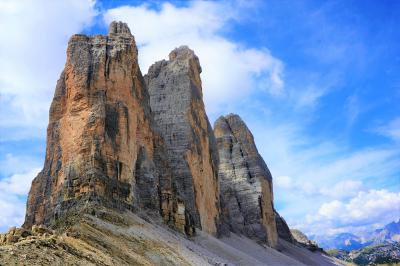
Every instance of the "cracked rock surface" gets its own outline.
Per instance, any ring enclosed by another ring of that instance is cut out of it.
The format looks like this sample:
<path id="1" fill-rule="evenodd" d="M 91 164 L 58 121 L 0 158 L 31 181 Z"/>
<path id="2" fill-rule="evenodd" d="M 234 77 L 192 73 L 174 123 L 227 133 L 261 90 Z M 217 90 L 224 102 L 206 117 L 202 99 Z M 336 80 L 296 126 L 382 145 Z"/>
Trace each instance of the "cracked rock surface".
<path id="1" fill-rule="evenodd" d="M 233 232 L 243 234 L 253 239 L 268 243 L 269 246 L 276 247 L 278 238 L 273 202 L 272 177 L 268 168 L 258 151 L 254 142 L 254 138 L 247 126 L 238 115 L 231 114 L 224 117 L 220 117 L 214 124 L 214 130 L 217 141 L 220 161 L 219 168 L 220 187 L 222 211 L 224 224 L 226 229 Z"/>
<path id="2" fill-rule="evenodd" d="M 113 22 L 110 26 L 108 35 L 87 36 L 79 34 L 71 37 L 68 44 L 66 65 L 57 84 L 53 101 L 50 108 L 47 135 L 47 146 L 44 168 L 33 181 L 28 200 L 26 217 L 24 227 L 29 228 L 35 224 L 49 224 L 72 211 L 78 212 L 89 202 L 97 202 L 102 205 L 120 209 L 148 209 L 158 213 L 160 204 L 159 187 L 168 189 L 169 183 L 168 167 L 164 165 L 165 159 L 161 138 L 154 133 L 148 93 L 138 63 L 138 53 L 134 38 L 125 23 Z"/>
<path id="3" fill-rule="evenodd" d="M 200 75 L 201 69 L 198 57 L 186 46 L 182 46 L 170 52 L 168 61 L 163 60 L 155 63 L 149 69 L 148 73 L 145 77 L 150 96 L 150 105 L 153 113 L 157 132 L 162 136 L 166 147 L 168 161 L 172 171 L 172 193 L 178 203 L 180 220 L 182 224 L 178 227 L 190 234 L 196 227 L 214 235 L 217 231 L 219 216 L 218 157 L 213 132 L 204 108 Z"/>

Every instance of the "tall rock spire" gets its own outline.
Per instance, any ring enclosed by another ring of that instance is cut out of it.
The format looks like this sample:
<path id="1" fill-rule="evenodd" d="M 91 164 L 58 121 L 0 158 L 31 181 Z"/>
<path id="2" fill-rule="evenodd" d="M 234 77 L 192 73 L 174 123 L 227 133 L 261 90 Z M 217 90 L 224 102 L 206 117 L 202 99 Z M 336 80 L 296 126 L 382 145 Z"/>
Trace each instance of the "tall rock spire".
<path id="1" fill-rule="evenodd" d="M 172 181 L 173 195 L 176 199 L 178 206 L 176 216 L 181 217 L 177 226 L 190 234 L 196 226 L 209 233 L 216 233 L 219 219 L 219 206 L 218 155 L 215 144 L 215 140 L 212 129 L 206 114 L 202 97 L 202 91 L 200 75 L 201 69 L 198 58 L 187 46 L 182 46 L 172 51 L 169 55 L 169 61 L 160 61 L 151 66 L 145 78 L 150 94 L 150 103 L 157 131 L 163 137 L 168 155 L 168 160 L 172 170 Z"/>
<path id="2" fill-rule="evenodd" d="M 161 172 L 159 165 L 163 163 L 162 140 L 154 133 L 148 94 L 138 63 L 138 53 L 134 38 L 125 23 L 113 22 L 110 27 L 108 36 L 95 35 L 97 36 L 73 35 L 68 44 L 66 65 L 58 81 L 53 101 L 51 105 L 49 124 L 47 132 L 47 147 L 44 168 L 34 180 L 28 198 L 25 227 L 43 223 L 49 224 L 72 211 L 78 212 L 89 202 L 96 202 L 106 206 L 123 209 L 133 209 L 137 208 L 150 209 L 158 213 L 160 204 L 160 184 L 168 190 L 169 184 L 168 168 L 164 166 Z"/>
<path id="3" fill-rule="evenodd" d="M 245 235 L 251 238 L 265 242 L 274 247 L 277 245 L 278 237 L 273 204 L 273 200 L 272 177 L 268 168 L 258 151 L 254 142 L 253 136 L 241 118 L 237 115 L 231 114 L 225 117 L 221 117 L 214 123 L 214 130 L 220 157 L 219 172 L 221 195 L 221 200 L 224 225 L 231 231 Z"/>

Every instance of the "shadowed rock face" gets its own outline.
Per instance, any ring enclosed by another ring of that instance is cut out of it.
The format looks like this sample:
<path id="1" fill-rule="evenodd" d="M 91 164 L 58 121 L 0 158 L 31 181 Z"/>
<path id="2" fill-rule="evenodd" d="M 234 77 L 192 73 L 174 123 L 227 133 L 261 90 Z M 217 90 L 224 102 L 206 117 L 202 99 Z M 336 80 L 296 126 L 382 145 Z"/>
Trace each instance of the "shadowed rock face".
<path id="1" fill-rule="evenodd" d="M 168 161 L 172 170 L 172 179 L 173 195 L 176 199 L 179 206 L 177 214 L 180 218 L 181 230 L 185 229 L 188 234 L 195 226 L 209 233 L 216 233 L 219 213 L 218 162 L 218 154 L 216 150 L 215 140 L 210 123 L 205 112 L 202 96 L 202 90 L 200 77 L 201 69 L 197 56 L 185 45 L 172 51 L 169 55 L 169 61 L 159 61 L 151 66 L 145 78 L 149 91 L 151 108 L 153 113 L 157 131 L 162 135 L 168 155 Z"/>
<path id="2" fill-rule="evenodd" d="M 295 243 L 295 241 L 294 237 L 293 237 L 290 229 L 283 217 L 281 216 L 275 210 L 275 219 L 279 238 L 281 238 L 291 243 Z"/>
<path id="3" fill-rule="evenodd" d="M 225 117 L 221 117 L 214 123 L 214 132 L 217 139 L 217 143 L 220 159 L 219 170 L 221 201 L 224 224 L 232 232 L 243 234 L 253 239 L 259 240 L 267 243 L 274 248 L 277 244 L 278 235 L 275 220 L 273 204 L 272 177 L 264 161 L 258 152 L 254 142 L 253 136 L 245 124 L 238 115 L 231 114 Z"/>
<path id="4" fill-rule="evenodd" d="M 29 227 L 35 224 L 47 224 L 63 215 L 69 210 L 84 207 L 86 201 L 95 201 L 107 206 L 123 209 L 149 209 L 158 212 L 164 202 L 160 202 L 160 191 L 170 190 L 170 178 L 162 149 L 162 140 L 154 133 L 148 94 L 137 61 L 137 49 L 134 38 L 125 23 L 112 22 L 107 36 L 98 35 L 94 36 L 78 35 L 72 36 L 68 44 L 66 65 L 57 84 L 53 101 L 50 110 L 50 116 L 47 134 L 47 147 L 44 168 L 34 180 L 28 197 L 27 210 L 24 226 Z"/>

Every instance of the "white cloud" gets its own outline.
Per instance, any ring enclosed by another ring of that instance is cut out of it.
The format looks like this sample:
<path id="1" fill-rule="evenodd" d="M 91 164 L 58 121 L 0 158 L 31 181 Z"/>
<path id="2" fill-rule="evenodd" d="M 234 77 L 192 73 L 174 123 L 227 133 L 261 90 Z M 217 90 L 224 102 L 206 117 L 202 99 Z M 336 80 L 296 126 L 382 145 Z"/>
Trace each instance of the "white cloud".
<path id="1" fill-rule="evenodd" d="M 84 27 L 89 25 L 96 14 L 94 7 L 94 1 L 89 0 L 85 1 L 78 0 L 68 1 L 48 1 L 44 0 L 34 1 L 22 1 L 2 0 L 0 11 L 0 62 L 4 62 L 0 66 L 0 128 L 7 128 L 8 135 L 0 137 L 4 139 L 17 137 L 21 138 L 25 135 L 32 135 L 32 131 L 41 131 L 43 137 L 46 124 L 49 106 L 57 80 L 60 74 L 65 61 L 65 52 L 67 41 L 72 34 L 80 32 Z"/>
<path id="2" fill-rule="evenodd" d="M 292 179 L 288 176 L 280 176 L 274 179 L 274 185 L 275 187 L 279 187 L 284 189 L 288 189 L 292 187 Z"/>
<path id="3" fill-rule="evenodd" d="M 17 156 L 11 153 L 9 153 L 5 155 L 4 159 L 0 160 L 0 169 L 1 169 L 0 173 L 0 177 L 3 176 L 7 176 L 6 177 L 10 176 L 14 174 L 20 174 L 28 172 L 32 169 L 38 168 L 42 163 L 43 158 L 39 158 L 28 156 L 20 156 L 22 155 Z"/>
<path id="4" fill-rule="evenodd" d="M 348 201 L 344 202 L 338 201 L 336 200 L 322 204 L 314 218 L 313 217 L 312 222 L 317 223 L 328 221 L 339 226 L 355 226 L 375 223 L 377 221 L 384 223 L 388 223 L 399 219 L 400 215 L 400 192 L 393 192 L 383 189 L 381 190 L 376 190 L 362 191 Z"/>
<path id="5" fill-rule="evenodd" d="M 33 178 L 37 175 L 40 170 L 40 162 L 34 158 L 23 156 L 16 156 L 12 154 L 7 154 L 4 159 L 0 161 L 0 207 L 0 232 L 7 230 L 10 226 L 17 226 L 21 225 L 24 219 L 26 206 L 26 197 L 30 188 Z"/>
<path id="6" fill-rule="evenodd" d="M 203 71 L 202 76 L 204 97 L 207 110 L 211 115 L 233 101 L 248 95 L 255 89 L 260 88 L 276 96 L 282 93 L 284 82 L 282 78 L 283 64 L 280 60 L 271 55 L 270 51 L 266 48 L 260 49 L 246 48 L 223 37 L 220 33 L 231 19 L 240 19 L 240 11 L 234 8 L 227 2 L 192 1 L 188 7 L 177 7 L 165 2 L 158 11 L 152 10 L 145 5 L 120 7 L 109 10 L 105 13 L 104 18 L 107 24 L 114 20 L 121 20 L 128 23 L 139 47 L 139 62 L 143 72 L 147 72 L 148 67 L 156 61 L 167 58 L 170 51 L 181 45 L 188 45 L 199 57 Z"/>
<path id="7" fill-rule="evenodd" d="M 391 138 L 396 141 L 400 141 L 400 117 L 397 117 L 391 121 L 386 125 L 378 127 L 376 130 L 376 132 L 384 136 Z"/>
<path id="8" fill-rule="evenodd" d="M 2 194 L 9 194 L 25 196 L 28 194 L 31 184 L 31 182 L 36 175 L 38 174 L 41 169 L 39 168 L 34 168 L 36 169 L 29 170 L 29 171 L 18 174 L 14 174 L 9 177 L 1 179 L 0 182 L 0 190 Z"/>
<path id="9" fill-rule="evenodd" d="M 25 215 L 26 205 L 26 196 L 30 188 L 33 178 L 37 175 L 40 170 L 39 168 L 36 168 L 19 174 L 15 174 L 9 177 L 0 180 L 0 233 L 6 231 L 9 227 L 14 226 L 19 226 L 23 223 Z"/>
<path id="10" fill-rule="evenodd" d="M 320 193 L 329 197 L 334 198 L 340 199 L 347 198 L 351 197 L 355 195 L 360 191 L 363 190 L 364 186 L 360 180 L 345 180 L 337 183 L 333 186 L 325 187 L 320 188 Z"/>
<path id="11" fill-rule="evenodd" d="M 322 204 L 322 205 L 317 213 L 321 216 L 329 218 L 334 216 L 335 214 L 340 212 L 344 210 L 344 208 L 343 203 L 337 200 L 334 200 L 334 201 L 327 203 Z"/>
<path id="12" fill-rule="evenodd" d="M 0 233 L 6 232 L 10 227 L 15 226 L 19 226 L 23 223 L 25 214 L 25 202 L 18 197 L 14 195 L 6 193 L 7 194 L 0 194 L 0 209 L 1 213 L 0 218 Z M 0 191 L 2 193 L 4 191 Z"/>
<path id="13" fill-rule="evenodd" d="M 376 190 L 376 188 L 364 191 L 360 191 L 353 197 L 347 200 L 334 200 L 321 204 L 317 210 L 313 212 L 309 212 L 305 219 L 293 223 L 293 227 L 298 228 L 309 235 L 316 235 L 321 236 L 332 235 L 345 232 L 351 232 L 355 234 L 368 232 L 374 229 L 380 228 L 393 221 L 397 221 L 400 217 L 400 192 L 392 192 L 385 189 Z"/>

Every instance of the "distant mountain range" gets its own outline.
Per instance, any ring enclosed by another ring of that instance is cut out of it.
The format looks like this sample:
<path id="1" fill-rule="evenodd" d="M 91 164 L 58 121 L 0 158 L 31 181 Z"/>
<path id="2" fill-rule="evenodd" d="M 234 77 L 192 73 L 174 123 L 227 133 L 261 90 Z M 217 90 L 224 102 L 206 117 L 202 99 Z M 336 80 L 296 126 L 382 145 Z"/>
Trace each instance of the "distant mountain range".
<path id="1" fill-rule="evenodd" d="M 309 236 L 310 240 L 317 242 L 319 246 L 327 250 L 334 249 L 338 249 L 342 250 L 349 251 L 355 250 L 370 246 L 389 243 L 400 242 L 400 219 L 396 222 L 392 222 L 388 224 L 382 228 L 371 231 L 367 231 L 361 234 L 345 233 L 341 233 L 336 235 L 330 236 Z"/>
<path id="2" fill-rule="evenodd" d="M 391 243 L 387 243 L 375 245 L 374 244 L 357 250 L 349 251 L 334 249 L 329 250 L 328 254 L 335 257 L 340 260 L 353 263 L 357 265 L 379 265 L 383 264 L 398 265 L 400 262 L 400 242 L 395 242 Z"/>

